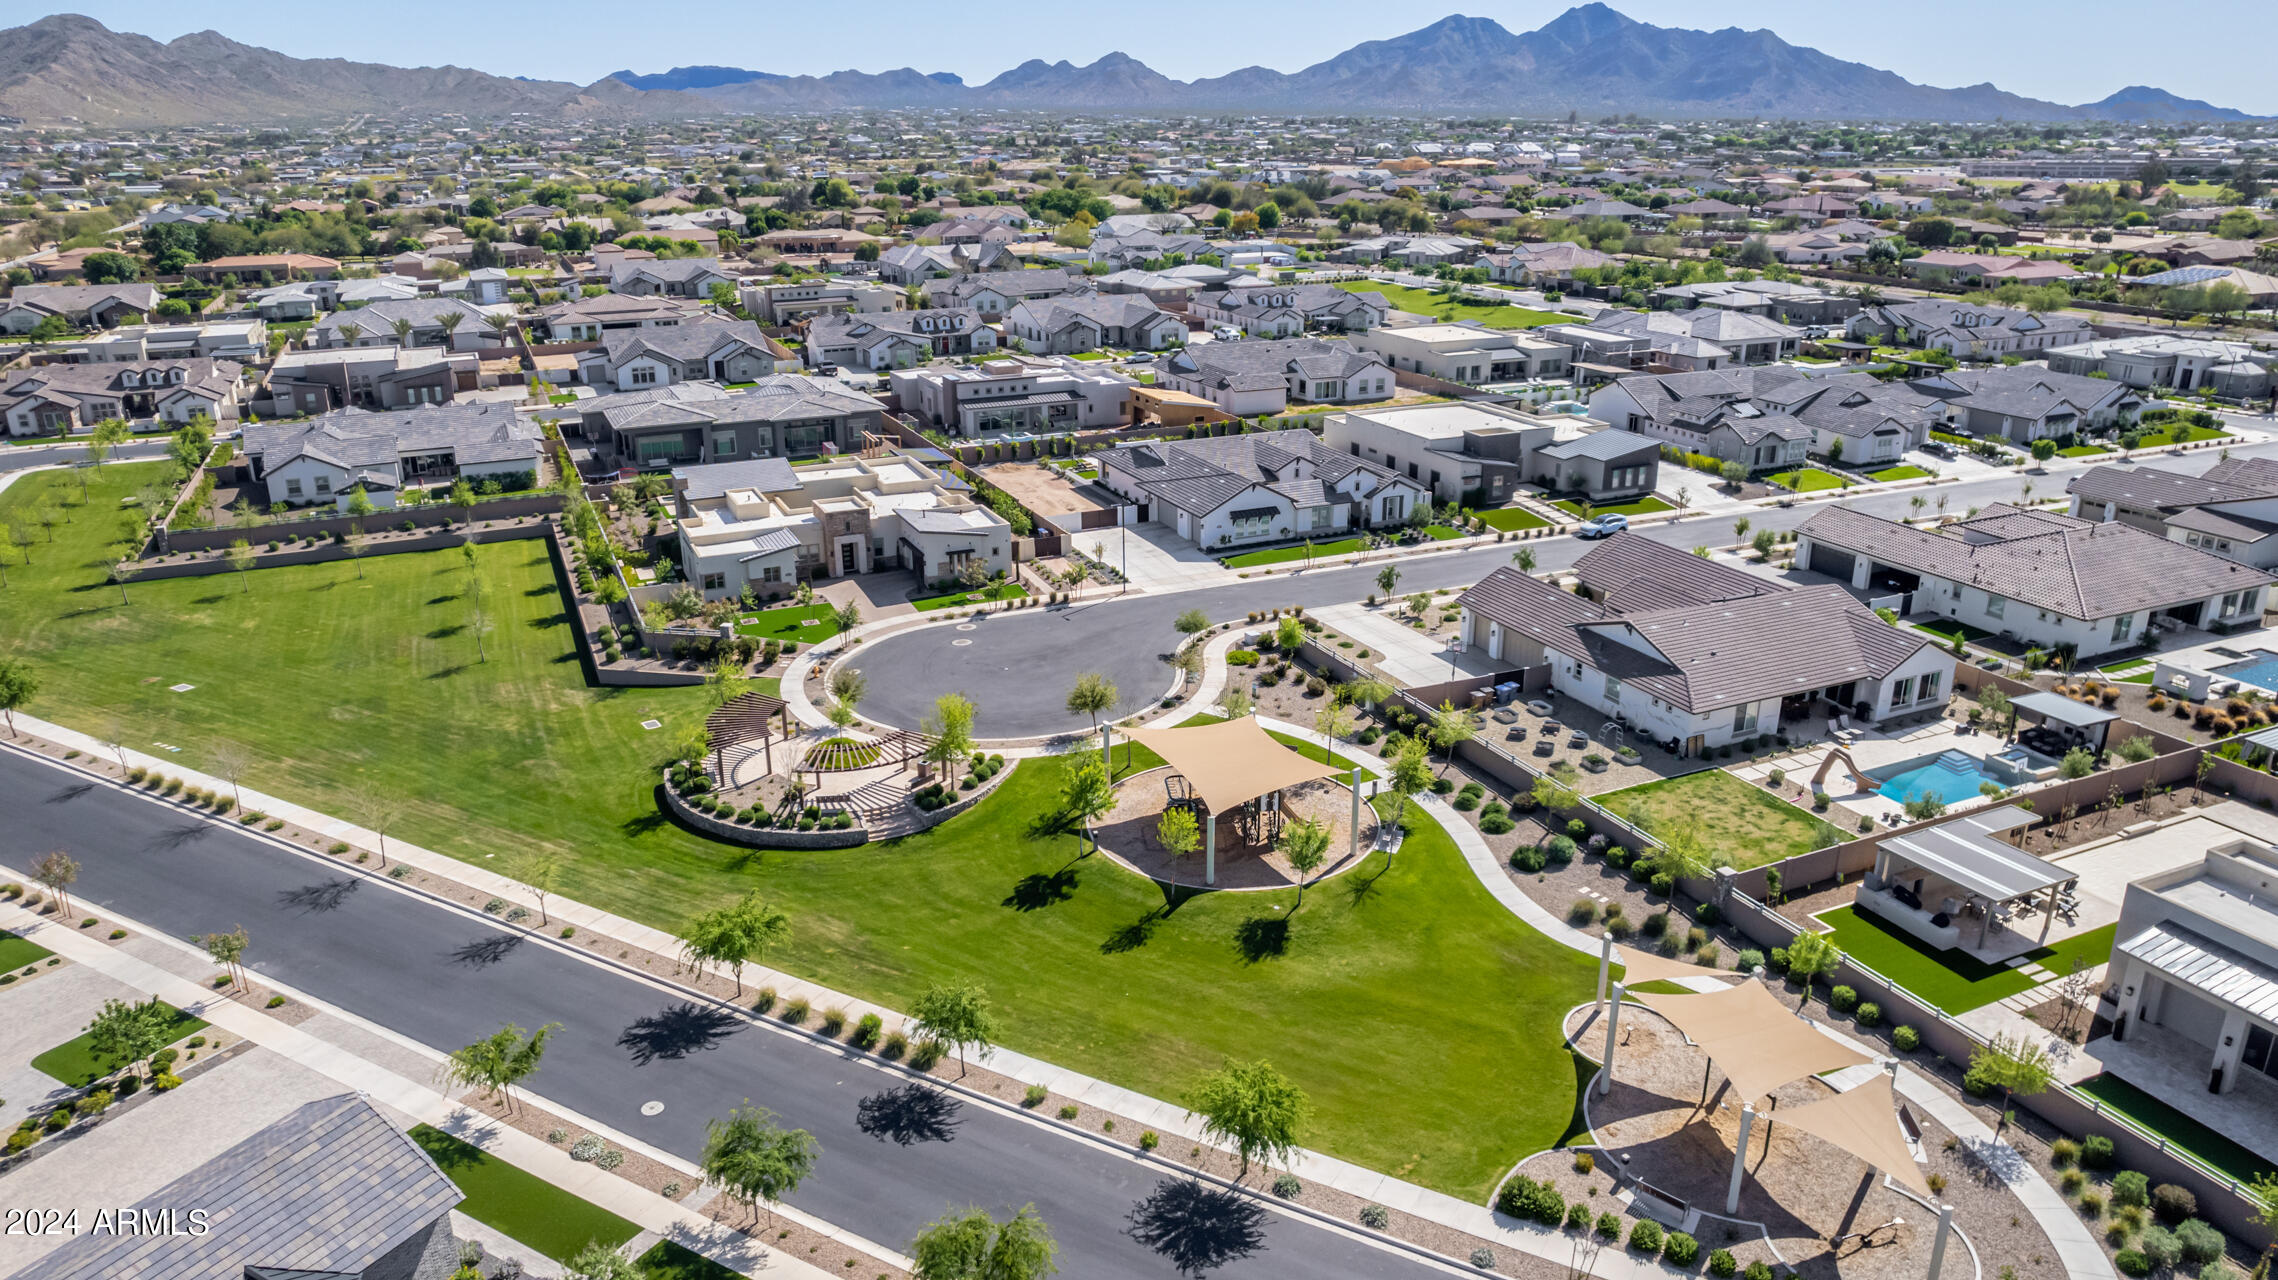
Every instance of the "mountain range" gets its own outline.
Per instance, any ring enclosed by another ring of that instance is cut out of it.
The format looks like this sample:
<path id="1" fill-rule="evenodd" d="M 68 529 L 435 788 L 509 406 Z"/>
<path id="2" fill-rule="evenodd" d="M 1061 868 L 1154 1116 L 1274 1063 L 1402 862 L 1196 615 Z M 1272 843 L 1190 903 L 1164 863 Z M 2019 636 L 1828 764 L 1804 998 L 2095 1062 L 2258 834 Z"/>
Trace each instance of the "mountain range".
<path id="1" fill-rule="evenodd" d="M 588 86 L 498 76 L 459 67 L 404 68 L 334 59 L 297 59 L 204 31 L 163 43 L 71 14 L 0 32 L 0 113 L 44 123 L 73 118 L 93 124 L 142 125 L 335 119 L 367 114 L 418 114 L 683 117 L 738 112 L 875 108 L 987 108 L 1154 114 L 1183 112 L 1484 113 L 1542 116 L 1619 112 L 1666 118 L 1865 119 L 2212 122 L 2256 117 L 2140 85 L 2079 106 L 2021 97 L 1988 84 L 1949 89 L 1916 84 L 1892 73 L 1788 43 L 1770 31 L 1674 29 L 1639 23 L 1599 2 L 1569 10 L 1539 29 L 1516 34 L 1490 19 L 1454 15 L 1399 37 L 1369 41 L 1293 73 L 1255 66 L 1189 82 L 1173 80 L 1119 51 L 1085 65 L 1031 59 L 977 86 L 953 74 L 901 70 L 791 76 L 726 66 L 687 66 L 660 73 L 617 72 Z"/>

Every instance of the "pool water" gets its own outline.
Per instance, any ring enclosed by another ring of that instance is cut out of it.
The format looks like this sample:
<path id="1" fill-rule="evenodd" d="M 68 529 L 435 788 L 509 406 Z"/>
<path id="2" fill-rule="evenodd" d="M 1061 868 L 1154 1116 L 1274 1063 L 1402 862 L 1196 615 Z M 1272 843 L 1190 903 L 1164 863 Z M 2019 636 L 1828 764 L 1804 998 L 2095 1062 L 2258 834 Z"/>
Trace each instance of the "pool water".
<path id="1" fill-rule="evenodd" d="M 2250 658 L 2215 668 L 2215 673 L 2278 692 L 2278 654 L 2267 650 L 2255 650 Z"/>
<path id="2" fill-rule="evenodd" d="M 1876 794 L 1902 804 L 1912 796 L 1932 795 L 1950 806 L 1980 798 L 1982 783 L 2008 784 L 1986 772 L 1982 761 L 1958 750 L 1950 750 L 1929 761 L 1883 779 Z"/>

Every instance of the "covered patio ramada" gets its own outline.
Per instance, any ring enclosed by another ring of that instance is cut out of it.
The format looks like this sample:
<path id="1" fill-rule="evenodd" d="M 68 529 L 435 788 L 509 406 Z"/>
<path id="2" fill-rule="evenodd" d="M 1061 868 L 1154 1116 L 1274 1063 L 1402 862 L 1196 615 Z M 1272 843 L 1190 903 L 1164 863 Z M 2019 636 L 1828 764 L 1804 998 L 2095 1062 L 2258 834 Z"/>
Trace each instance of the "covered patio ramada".
<path id="1" fill-rule="evenodd" d="M 2073 748 L 2081 747 L 2100 757 L 2107 751 L 2110 729 L 2120 718 L 2118 714 L 2050 691 L 2040 691 L 2015 698 L 2012 704 L 2021 717 L 2033 721 L 2034 727 L 2021 732 L 2018 739 L 2021 744 L 2046 756 L 2060 758 Z"/>
<path id="2" fill-rule="evenodd" d="M 1173 804 L 1194 810 L 1202 821 L 1206 885 L 1215 885 L 1219 819 L 1222 814 L 1241 824 L 1251 843 L 1270 844 L 1281 823 L 1283 791 L 1314 781 L 1337 778 L 1347 771 L 1291 750 L 1268 734 L 1253 715 L 1237 719 L 1184 727 L 1125 729 L 1126 736 L 1160 756 L 1172 772 L 1165 781 Z M 1360 821 L 1357 765 L 1353 770 L 1352 839 L 1357 850 Z"/>
<path id="3" fill-rule="evenodd" d="M 1937 949 L 1958 949 L 1995 964 L 2044 944 L 2060 912 L 2071 909 L 2067 894 L 2075 873 L 2029 853 L 2001 837 L 2039 821 L 2034 813 L 2018 805 L 2006 805 L 1884 840 L 1878 848 L 1874 868 L 1859 887 L 1856 904 Z M 2007 926 L 2013 915 L 2037 912 L 2043 916 L 2037 940 Z"/>

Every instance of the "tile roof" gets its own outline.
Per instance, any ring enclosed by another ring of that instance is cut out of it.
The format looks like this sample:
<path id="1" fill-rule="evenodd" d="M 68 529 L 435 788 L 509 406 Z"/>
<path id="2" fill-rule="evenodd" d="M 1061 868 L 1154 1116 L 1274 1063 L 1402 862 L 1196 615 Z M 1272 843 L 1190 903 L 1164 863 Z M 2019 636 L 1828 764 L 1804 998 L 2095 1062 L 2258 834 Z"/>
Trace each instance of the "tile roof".
<path id="1" fill-rule="evenodd" d="M 733 489 L 752 489 L 764 493 L 784 492 L 798 490 L 802 486 L 788 460 L 780 458 L 765 458 L 674 468 L 672 472 L 684 500 L 695 501 L 720 498 Z"/>
<path id="2" fill-rule="evenodd" d="M 367 466 L 396 461 L 402 454 L 451 449 L 457 464 L 536 460 L 541 432 L 535 423 L 517 415 L 511 405 L 496 403 L 455 403 L 384 412 L 345 408 L 297 422 L 247 424 L 241 437 L 244 452 L 260 458 L 263 474 L 305 453 L 343 466 Z"/>

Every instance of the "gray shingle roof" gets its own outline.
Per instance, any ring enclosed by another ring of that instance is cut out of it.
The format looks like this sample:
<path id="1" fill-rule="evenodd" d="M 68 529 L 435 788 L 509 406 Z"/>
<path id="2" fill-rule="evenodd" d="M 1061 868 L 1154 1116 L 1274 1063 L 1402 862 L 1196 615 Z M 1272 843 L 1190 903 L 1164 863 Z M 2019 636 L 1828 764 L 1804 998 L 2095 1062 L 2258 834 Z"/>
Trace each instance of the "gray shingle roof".
<path id="1" fill-rule="evenodd" d="M 682 496 L 690 501 L 715 499 L 734 489 L 754 489 L 764 493 L 794 491 L 802 486 L 788 460 L 780 458 L 766 458 L 674 468 L 672 475 L 681 485 Z"/>
<path id="2" fill-rule="evenodd" d="M 645 352 L 682 362 L 702 359 L 730 343 L 740 343 L 764 354 L 768 352 L 768 343 L 757 325 L 749 320 L 704 319 L 670 326 L 612 330 L 602 333 L 599 352 L 613 368 Z"/>
<path id="3" fill-rule="evenodd" d="M 186 1220 L 193 1209 L 206 1212 L 207 1234 L 82 1235 L 18 1273 L 27 1280 L 239 1280 L 251 1266 L 357 1275 L 458 1204 L 464 1196 L 407 1135 L 397 1131 L 362 1095 L 346 1094 L 310 1103 L 165 1186 L 136 1207 Z"/>
<path id="4" fill-rule="evenodd" d="M 1173 356 L 1168 365 L 1174 373 L 1197 375 L 1207 381 L 1231 379 L 1241 386 L 1244 380 L 1271 385 L 1282 383 L 1292 371 L 1309 379 L 1333 379 L 1353 376 L 1368 368 L 1383 366 L 1381 358 L 1343 343 L 1313 338 L 1295 338 L 1283 340 L 1253 340 L 1218 342 L 1184 348 Z"/>
<path id="5" fill-rule="evenodd" d="M 504 403 L 430 405 L 385 413 L 351 409 L 333 411 L 302 422 L 247 424 L 242 441 L 246 454 L 260 457 L 263 474 L 305 452 L 348 466 L 372 465 L 394 461 L 400 454 L 452 450 L 457 464 L 536 460 L 540 429 Z"/>

